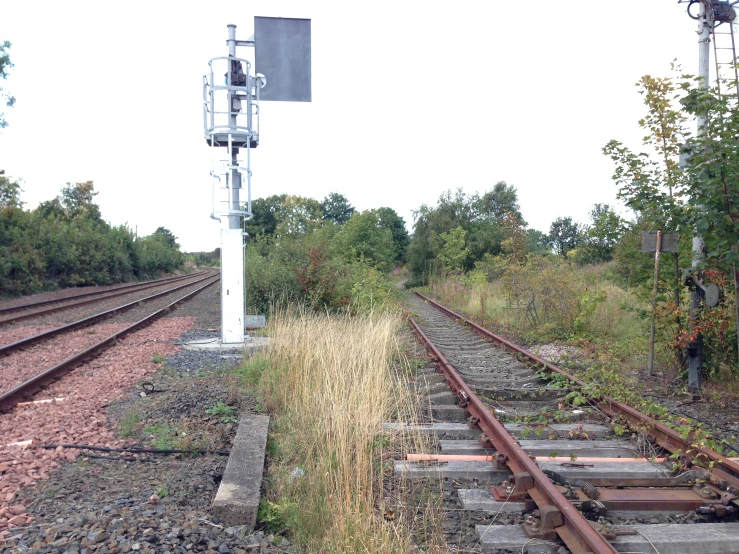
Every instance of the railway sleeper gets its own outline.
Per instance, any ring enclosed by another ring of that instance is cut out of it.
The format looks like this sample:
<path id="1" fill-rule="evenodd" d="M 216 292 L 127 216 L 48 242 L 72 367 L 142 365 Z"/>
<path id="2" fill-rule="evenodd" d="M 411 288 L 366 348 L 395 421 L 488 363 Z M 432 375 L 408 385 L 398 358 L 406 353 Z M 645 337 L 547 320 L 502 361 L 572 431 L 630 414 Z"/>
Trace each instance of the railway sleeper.
<path id="1" fill-rule="evenodd" d="M 538 424 L 506 423 L 503 427 L 515 438 L 532 439 L 539 437 L 546 439 L 552 439 L 556 438 L 565 439 L 569 438 L 585 440 L 583 434 L 587 434 L 587 440 L 602 439 L 612 434 L 610 427 L 600 424 L 573 424 L 569 423 L 549 424 Z M 408 431 L 408 432 L 433 434 L 440 439 L 478 439 L 481 435 L 480 430 L 461 423 L 438 422 L 417 424 L 398 422 L 383 423 L 383 428 L 389 431 L 399 432 Z"/>
<path id="2" fill-rule="evenodd" d="M 739 534 L 739 523 L 704 523 L 686 528 L 686 524 L 645 524 L 617 526 L 603 529 L 604 534 L 610 533 L 612 537 L 611 543 L 618 552 L 631 552 L 669 554 L 739 554 L 739 543 L 736 539 Z M 480 539 L 480 545 L 486 550 L 508 549 L 529 554 L 540 553 L 556 553 L 560 546 L 532 540 L 520 526 L 478 525 L 476 531 Z"/>
<path id="3" fill-rule="evenodd" d="M 618 457 L 629 458 L 639 455 L 629 441 L 621 440 L 594 440 L 586 441 L 582 440 L 560 439 L 558 440 L 519 440 L 519 444 L 528 454 L 536 456 L 559 456 L 590 457 L 607 457 L 614 458 Z M 477 455 L 489 455 L 495 450 L 483 448 L 478 440 L 440 440 L 440 446 L 442 454 Z"/>
<path id="4" fill-rule="evenodd" d="M 691 488 L 650 488 L 646 489 L 620 488 L 597 488 L 590 485 L 591 489 L 599 498 L 592 499 L 583 489 L 561 487 L 562 491 L 579 510 L 593 518 L 604 517 L 636 518 L 648 516 L 653 513 L 668 514 L 678 514 L 693 512 L 720 517 L 736 514 L 736 509 L 733 505 L 724 506 L 720 500 L 706 500 L 698 492 Z M 457 493 L 464 510 L 473 511 L 492 511 L 503 510 L 509 513 L 536 509 L 536 505 L 528 498 L 510 500 L 507 495 L 502 499 L 489 490 L 478 488 L 458 489 Z"/>
<path id="5" fill-rule="evenodd" d="M 627 483 L 631 486 L 669 486 L 674 482 L 670 471 L 665 467 L 658 464 L 625 461 L 621 462 L 590 462 L 586 463 L 553 461 L 541 461 L 537 463 L 545 473 L 549 472 L 563 483 L 578 484 L 585 481 L 597 486 L 622 486 Z M 404 461 L 395 461 L 395 474 L 413 478 L 432 478 L 476 481 L 481 483 L 496 484 L 507 481 L 511 474 L 507 469 L 496 469 L 493 463 L 486 461 L 460 461 L 412 462 Z"/>

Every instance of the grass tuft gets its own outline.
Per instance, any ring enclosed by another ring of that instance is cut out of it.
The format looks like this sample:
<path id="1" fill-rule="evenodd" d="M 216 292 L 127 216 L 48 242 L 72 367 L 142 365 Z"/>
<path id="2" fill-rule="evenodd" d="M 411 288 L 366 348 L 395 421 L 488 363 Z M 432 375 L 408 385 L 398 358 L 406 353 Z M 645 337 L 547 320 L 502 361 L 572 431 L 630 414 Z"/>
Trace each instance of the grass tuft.
<path id="1" fill-rule="evenodd" d="M 142 420 L 141 413 L 136 409 L 131 409 L 125 413 L 123 417 L 120 419 L 119 424 L 120 435 L 123 437 L 130 437 L 134 434 L 136 427 Z"/>

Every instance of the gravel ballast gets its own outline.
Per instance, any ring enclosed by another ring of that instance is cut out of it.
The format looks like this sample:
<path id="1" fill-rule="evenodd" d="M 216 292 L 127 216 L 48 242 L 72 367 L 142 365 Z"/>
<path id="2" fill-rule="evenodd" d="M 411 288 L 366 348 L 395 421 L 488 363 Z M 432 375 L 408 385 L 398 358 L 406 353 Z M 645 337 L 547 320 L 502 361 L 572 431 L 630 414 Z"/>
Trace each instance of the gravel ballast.
<path id="1" fill-rule="evenodd" d="M 57 552 L 82 553 L 155 552 L 272 553 L 296 551 L 286 539 L 260 531 L 250 534 L 243 528 L 223 526 L 210 508 L 228 459 L 216 453 L 230 450 L 239 414 L 259 412 L 256 400 L 244 392 L 238 377 L 230 370 L 239 360 L 230 353 L 191 351 L 180 348 L 186 340 L 219 338 L 220 301 L 215 284 L 151 325 L 124 338 L 118 345 L 71 372 L 36 397 L 65 397 L 64 401 L 18 408 L 0 418 L 0 537 L 0 550 L 14 552 Z M 180 454 L 144 454 L 66 449 L 44 450 L 36 446 L 6 447 L 6 436 L 9 442 L 31 438 L 42 444 L 78 443 L 110 447 L 182 449 L 211 452 L 200 455 Z M 121 324 L 138 314 L 106 320 L 108 324 Z M 197 320 L 200 309 L 205 316 Z"/>

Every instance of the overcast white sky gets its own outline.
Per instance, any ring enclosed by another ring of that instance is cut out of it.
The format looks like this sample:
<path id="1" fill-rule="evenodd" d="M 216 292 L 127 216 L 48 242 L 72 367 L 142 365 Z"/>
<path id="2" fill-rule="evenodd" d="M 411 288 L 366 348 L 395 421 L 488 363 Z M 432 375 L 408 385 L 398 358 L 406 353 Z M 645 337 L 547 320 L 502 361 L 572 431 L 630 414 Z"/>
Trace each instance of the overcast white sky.
<path id="1" fill-rule="evenodd" d="M 517 187 L 523 215 L 531 227 L 546 231 L 554 218 L 569 215 L 583 222 L 594 202 L 616 203 L 611 163 L 600 150 L 611 137 L 638 148 L 641 135 L 636 123 L 645 110 L 634 84 L 643 74 L 666 75 L 675 57 L 692 73 L 697 65 L 697 26 L 675 0 L 575 0 L 560 2 L 374 0 L 370 2 L 307 1 L 189 2 L 131 0 L 125 3 L 44 0 L 3 2 L 0 39 L 12 41 L 11 58 L 15 66 L 3 87 L 17 97 L 16 108 L 5 110 L 10 126 L 0 133 L 0 168 L 25 182 L 23 200 L 31 206 L 56 196 L 66 182 L 94 180 L 104 219 L 137 227 L 140 234 L 148 234 L 161 225 L 172 230 L 187 251 L 211 249 L 219 245 L 219 224 L 209 219 L 211 200 L 211 154 L 202 137 L 201 80 L 210 57 L 226 55 L 227 23 L 237 24 L 237 38 L 245 39 L 252 33 L 254 15 L 312 19 L 313 103 L 262 103 L 261 144 L 253 156 L 253 198 L 286 192 L 321 199 L 331 191 L 341 192 L 360 210 L 390 205 L 412 226 L 412 210 L 435 201 L 446 188 L 484 192 L 501 179 Z"/>

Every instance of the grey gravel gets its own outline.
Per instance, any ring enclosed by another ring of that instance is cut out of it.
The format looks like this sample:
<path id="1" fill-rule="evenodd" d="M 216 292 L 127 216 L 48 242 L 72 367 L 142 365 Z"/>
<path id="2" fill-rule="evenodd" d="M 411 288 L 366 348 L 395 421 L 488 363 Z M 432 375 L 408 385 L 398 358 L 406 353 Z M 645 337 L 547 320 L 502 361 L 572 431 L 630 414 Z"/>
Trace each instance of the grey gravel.
<path id="1" fill-rule="evenodd" d="M 209 351 L 189 350 L 183 348 L 176 354 L 167 358 L 166 367 L 183 372 L 194 372 L 220 369 L 225 370 L 237 367 L 241 360 L 240 356 L 232 351 Z M 218 341 L 220 337 L 220 331 L 199 331 L 195 330 L 184 334 L 172 343 L 181 345 L 191 341 L 209 340 Z"/>
<path id="2" fill-rule="evenodd" d="M 36 518 L 34 523 L 19 530 L 0 547 L 1 552 L 92 554 L 191 552 L 250 554 L 296 553 L 296 548 L 285 539 L 260 531 L 250 534 L 242 527 L 224 527 L 209 509 L 225 469 L 227 457 L 215 454 L 198 455 L 154 455 L 136 462 L 79 457 L 77 463 L 66 463 L 35 488 L 23 489 L 20 500 L 26 499 L 28 513 Z M 107 407 L 109 424 L 120 431 L 125 428 L 130 441 L 142 447 L 229 449 L 236 430 L 238 414 L 257 410 L 257 402 L 239 384 L 238 377 L 226 370 L 237 362 L 212 353 L 184 350 L 166 359 L 161 370 L 150 379 L 156 392 L 147 393 L 140 388 L 131 389 L 126 397 Z M 176 342 L 219 336 L 217 331 L 208 331 L 210 321 L 197 324 L 195 330 L 180 337 Z M 231 415 L 208 412 L 214 405 L 231 406 Z M 168 445 L 154 443 L 162 437 L 169 441 Z M 171 317 L 181 317 L 183 313 L 172 312 Z M 189 305 L 190 313 L 196 313 L 196 307 Z"/>
<path id="3" fill-rule="evenodd" d="M 220 306 L 221 302 L 220 293 L 220 284 L 216 283 L 181 305 L 170 314 L 164 317 L 197 317 L 193 330 L 209 332 L 208 330 L 215 331 L 217 337 L 220 330 L 221 322 Z"/>

